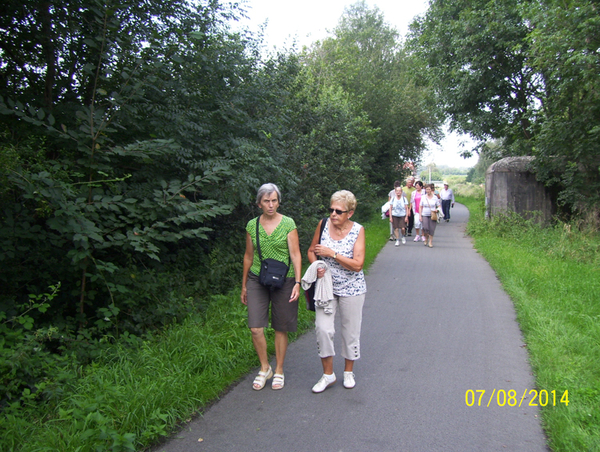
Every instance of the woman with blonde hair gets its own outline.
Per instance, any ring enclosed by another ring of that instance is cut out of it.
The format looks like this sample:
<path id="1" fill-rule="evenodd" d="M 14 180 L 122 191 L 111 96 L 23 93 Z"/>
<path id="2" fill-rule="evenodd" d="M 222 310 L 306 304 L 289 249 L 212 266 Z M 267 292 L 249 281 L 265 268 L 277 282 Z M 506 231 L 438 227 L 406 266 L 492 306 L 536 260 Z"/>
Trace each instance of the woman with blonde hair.
<path id="1" fill-rule="evenodd" d="M 330 201 L 330 217 L 321 221 L 315 231 L 308 253 L 308 259 L 312 263 L 320 257 L 327 265 L 332 277 L 334 298 L 329 305 L 329 309 L 316 308 L 315 328 L 317 339 L 317 346 L 323 369 L 323 375 L 311 390 L 316 393 L 322 392 L 337 382 L 333 368 L 334 344 L 333 340 L 335 332 L 334 321 L 336 312 L 340 312 L 342 344 L 341 354 L 345 359 L 344 379 L 343 384 L 348 389 L 355 387 L 354 361 L 360 358 L 360 337 L 363 306 L 366 294 L 366 285 L 363 270 L 365 255 L 365 232 L 361 225 L 351 220 L 357 204 L 355 196 L 346 189 L 333 194 Z M 326 270 L 321 268 L 317 272 L 317 277 L 322 278 Z M 320 224 L 326 220 L 322 234 Z"/>

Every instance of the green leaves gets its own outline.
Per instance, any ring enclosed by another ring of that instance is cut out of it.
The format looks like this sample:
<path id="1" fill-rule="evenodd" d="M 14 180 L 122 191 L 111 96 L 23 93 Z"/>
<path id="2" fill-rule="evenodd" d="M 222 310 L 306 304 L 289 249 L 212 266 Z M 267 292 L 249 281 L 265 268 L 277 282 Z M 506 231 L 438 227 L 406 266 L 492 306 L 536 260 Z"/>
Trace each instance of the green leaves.
<path id="1" fill-rule="evenodd" d="M 425 17 L 413 25 L 410 46 L 425 61 L 428 75 L 434 83 L 443 112 L 450 118 L 451 127 L 483 141 L 492 139 L 503 140 L 503 155 L 534 155 L 537 177 L 560 192 L 560 198 L 567 211 L 574 207 L 578 212 L 591 211 L 596 217 L 600 198 L 600 175 L 597 170 L 600 159 L 600 145 L 594 132 L 600 121 L 598 69 L 600 65 L 598 28 L 600 21 L 596 3 L 585 0 L 566 2 L 555 0 L 529 2 L 518 0 L 504 0 L 493 2 L 462 0 L 453 2 L 433 1 Z"/>
<path id="2" fill-rule="evenodd" d="M 544 101 L 544 108 L 537 119 L 540 125 L 534 153 L 537 158 L 535 164 L 542 178 L 548 181 L 559 179 L 562 187 L 561 201 L 568 206 L 572 206 L 580 213 L 589 213 L 596 216 L 600 202 L 600 175 L 598 168 L 600 161 L 600 147 L 596 131 L 600 122 L 600 107 L 599 100 L 600 80 L 598 76 L 600 38 L 597 32 L 600 22 L 597 5 L 591 1 L 559 2 L 551 0 L 538 4 L 525 5 L 524 10 L 532 22 L 532 30 L 529 36 L 531 47 L 530 63 L 543 76 L 547 91 Z"/>
<path id="3" fill-rule="evenodd" d="M 425 136 L 437 137 L 439 124 L 434 105 L 430 101 L 429 88 L 424 85 L 412 70 L 413 63 L 401 47 L 397 31 L 387 25 L 379 8 L 369 9 L 365 2 L 358 2 L 346 10 L 334 32 L 334 37 L 326 39 L 315 46 L 307 57 L 310 71 L 314 74 L 315 82 L 320 86 L 341 87 L 350 97 L 355 108 L 366 114 L 374 129 L 378 129 L 374 141 L 370 147 L 365 149 L 365 158 L 368 162 L 364 167 L 371 181 L 385 186 L 402 177 L 401 167 L 404 162 L 418 160 L 425 147 Z"/>
<path id="4" fill-rule="evenodd" d="M 478 139 L 501 138 L 511 141 L 518 139 L 530 139 L 533 132 L 529 124 L 542 88 L 535 77 L 535 73 L 526 63 L 528 47 L 526 37 L 529 31 L 526 21 L 519 13 L 519 0 L 505 0 L 489 3 L 476 0 L 465 0 L 456 2 L 434 1 L 424 18 L 414 25 L 410 45 L 425 61 L 443 109 L 450 118 L 452 128 L 470 134 Z"/>

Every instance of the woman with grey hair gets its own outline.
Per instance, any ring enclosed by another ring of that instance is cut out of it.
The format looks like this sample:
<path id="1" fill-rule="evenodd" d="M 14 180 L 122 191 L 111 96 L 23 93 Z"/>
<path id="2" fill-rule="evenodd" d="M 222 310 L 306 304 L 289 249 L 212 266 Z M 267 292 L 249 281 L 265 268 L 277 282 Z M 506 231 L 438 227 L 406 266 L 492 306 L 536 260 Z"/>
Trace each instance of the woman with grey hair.
<path id="1" fill-rule="evenodd" d="M 265 386 L 267 380 L 273 377 L 272 389 L 278 390 L 284 388 L 284 377 L 283 366 L 288 344 L 288 333 L 297 331 L 298 301 L 300 292 L 301 270 L 301 255 L 298 234 L 294 220 L 277 212 L 282 197 L 277 185 L 269 183 L 261 186 L 258 191 L 256 202 L 263 213 L 248 222 L 246 228 L 246 248 L 244 256 L 241 300 L 248 308 L 248 325 L 251 331 L 253 344 L 261 364 L 261 368 L 253 383 L 253 389 L 260 390 Z M 289 268 L 282 287 L 278 288 L 271 285 L 262 285 L 259 279 L 262 260 L 273 259 L 287 264 Z M 271 310 L 271 325 L 275 332 L 276 367 L 274 374 L 268 360 L 267 345 L 264 329 L 269 326 L 269 306 Z"/>
<path id="2" fill-rule="evenodd" d="M 355 196 L 346 189 L 333 194 L 330 201 L 330 218 L 321 221 L 317 227 L 308 252 L 308 259 L 312 263 L 320 257 L 327 265 L 332 277 L 334 298 L 329 305 L 329 314 L 325 309 L 316 307 L 315 327 L 317 339 L 317 346 L 323 369 L 323 375 L 311 390 L 316 393 L 322 392 L 337 382 L 333 368 L 334 344 L 333 340 L 335 331 L 334 322 L 336 312 L 340 312 L 342 344 L 341 355 L 345 358 L 344 387 L 350 389 L 355 386 L 354 361 L 360 358 L 360 337 L 363 306 L 366 294 L 366 286 L 363 268 L 365 256 L 365 231 L 361 225 L 350 220 L 354 213 L 357 204 Z M 318 269 L 317 278 L 323 278 L 326 269 Z M 322 234 L 320 224 L 326 221 Z"/>

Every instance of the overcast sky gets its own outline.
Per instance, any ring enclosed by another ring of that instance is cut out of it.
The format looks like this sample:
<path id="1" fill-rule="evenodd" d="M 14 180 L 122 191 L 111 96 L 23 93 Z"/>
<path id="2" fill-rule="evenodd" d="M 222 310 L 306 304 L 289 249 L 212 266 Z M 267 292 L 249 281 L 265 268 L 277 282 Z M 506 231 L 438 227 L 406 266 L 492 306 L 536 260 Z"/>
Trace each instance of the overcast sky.
<path id="1" fill-rule="evenodd" d="M 325 37 L 336 26 L 346 7 L 356 3 L 351 0 L 242 0 L 250 20 L 240 22 L 245 26 L 256 32 L 261 25 L 267 24 L 265 30 L 265 40 L 268 47 L 290 47 L 295 39 L 299 49 Z M 370 7 L 376 6 L 383 12 L 386 22 L 397 29 L 401 36 L 405 36 L 409 25 L 415 16 L 422 14 L 427 10 L 428 0 L 366 0 Z M 448 134 L 441 146 L 430 143 L 428 152 L 424 154 L 423 163 L 427 164 L 433 161 L 438 165 L 447 165 L 455 167 L 469 167 L 475 165 L 477 157 L 465 160 L 459 156 L 461 142 L 471 143 L 468 137 L 460 137 Z"/>

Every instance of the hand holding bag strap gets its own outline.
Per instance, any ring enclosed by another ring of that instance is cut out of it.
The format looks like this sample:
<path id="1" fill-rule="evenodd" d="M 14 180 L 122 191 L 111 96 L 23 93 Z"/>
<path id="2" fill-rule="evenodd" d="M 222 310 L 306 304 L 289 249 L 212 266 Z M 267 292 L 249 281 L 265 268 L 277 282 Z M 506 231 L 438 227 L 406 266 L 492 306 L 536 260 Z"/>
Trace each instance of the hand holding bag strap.
<path id="1" fill-rule="evenodd" d="M 431 217 L 432 221 L 437 221 L 437 212 L 433 209 L 431 209 L 431 206 L 428 198 L 426 197 L 428 205 L 429 209 L 430 207 Z"/>

